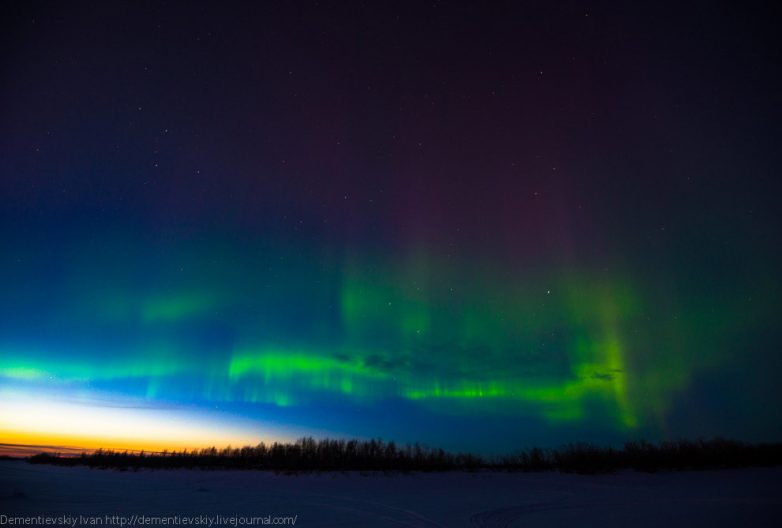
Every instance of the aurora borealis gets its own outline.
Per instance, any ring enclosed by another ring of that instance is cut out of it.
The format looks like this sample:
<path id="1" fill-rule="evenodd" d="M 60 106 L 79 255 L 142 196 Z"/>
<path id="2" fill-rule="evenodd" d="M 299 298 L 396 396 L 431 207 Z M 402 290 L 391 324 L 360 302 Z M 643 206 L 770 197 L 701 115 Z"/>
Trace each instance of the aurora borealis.
<path id="1" fill-rule="evenodd" d="M 380 6 L 264 3 L 256 6 L 76 4 L 58 6 L 30 3 L 4 20 L 0 149 L 0 443 L 156 449 L 249 443 L 308 434 L 389 439 L 485 452 L 582 440 L 656 439 L 722 435 L 751 440 L 779 439 L 780 311 L 779 191 L 780 81 L 773 59 L 780 51 L 770 23 L 739 8 L 679 8 L 674 22 L 662 6 L 406 4 Z"/>

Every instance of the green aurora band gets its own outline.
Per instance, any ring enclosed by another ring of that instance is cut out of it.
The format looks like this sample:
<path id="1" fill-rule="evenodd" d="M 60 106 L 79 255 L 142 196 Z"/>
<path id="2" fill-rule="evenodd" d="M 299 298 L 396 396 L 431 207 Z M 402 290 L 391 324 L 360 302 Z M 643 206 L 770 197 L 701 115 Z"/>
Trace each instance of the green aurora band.
<path id="1" fill-rule="evenodd" d="M 764 310 L 761 298 L 750 313 L 722 303 L 703 308 L 708 299 L 688 300 L 663 317 L 652 306 L 674 306 L 652 290 L 640 290 L 629 274 L 576 271 L 538 272 L 520 281 L 518 275 L 482 264 L 480 273 L 466 273 L 443 260 L 432 266 L 433 258 L 411 258 L 407 263 L 367 260 L 313 267 L 307 258 L 289 255 L 280 268 L 269 267 L 269 261 L 233 255 L 238 269 L 228 271 L 207 261 L 186 273 L 154 277 L 167 288 L 124 290 L 128 268 L 107 266 L 105 261 L 85 277 L 78 265 L 69 282 L 73 290 L 85 292 L 49 313 L 49 327 L 76 326 L 75 338 L 58 340 L 59 346 L 30 339 L 0 345 L 0 378 L 19 387 L 52 384 L 74 390 L 104 388 L 157 401 L 267 404 L 283 408 L 315 406 L 334 401 L 343 408 L 372 406 L 382 402 L 405 401 L 433 414 L 530 415 L 556 426 L 606 419 L 614 431 L 664 430 L 667 412 L 699 369 L 718 367 L 731 361 L 730 348 L 720 345 L 739 333 Z M 273 280 L 236 279 L 263 261 Z M 78 328 L 98 329 L 109 338 L 84 340 Z M 203 337 L 202 327 L 220 328 L 216 335 Z M 309 283 L 297 283 L 297 277 L 313 277 Z"/>

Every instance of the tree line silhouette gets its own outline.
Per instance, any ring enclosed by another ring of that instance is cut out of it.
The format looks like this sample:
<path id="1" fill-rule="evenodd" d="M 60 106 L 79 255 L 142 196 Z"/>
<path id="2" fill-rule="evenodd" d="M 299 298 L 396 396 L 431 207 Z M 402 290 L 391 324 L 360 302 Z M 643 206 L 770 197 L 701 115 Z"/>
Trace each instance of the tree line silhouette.
<path id="1" fill-rule="evenodd" d="M 293 443 L 277 443 L 235 448 L 150 452 L 137 452 L 102 450 L 71 456 L 54 453 L 39 453 L 28 458 L 29 462 L 73 466 L 80 465 L 99 468 L 136 469 L 146 468 L 154 469 L 202 468 L 207 469 L 252 469 L 288 472 L 313 471 L 466 471 L 489 470 L 524 471 L 553 471 L 583 473 L 597 473 L 628 469 L 644 471 L 735 468 L 757 466 L 773 466 L 782 464 L 782 443 L 752 444 L 725 439 L 668 441 L 654 444 L 643 441 L 627 442 L 622 448 L 601 447 L 585 443 L 570 444 L 552 449 L 531 448 L 509 455 L 489 458 L 467 453 L 452 453 L 418 444 L 398 446 L 394 443 L 375 439 L 366 441 L 334 439 L 316 440 L 308 436 Z"/>

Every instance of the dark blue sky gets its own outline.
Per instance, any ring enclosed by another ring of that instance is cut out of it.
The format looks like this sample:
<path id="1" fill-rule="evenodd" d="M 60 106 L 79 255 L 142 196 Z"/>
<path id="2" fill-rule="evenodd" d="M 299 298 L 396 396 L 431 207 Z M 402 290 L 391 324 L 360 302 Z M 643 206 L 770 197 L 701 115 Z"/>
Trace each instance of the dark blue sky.
<path id="1" fill-rule="evenodd" d="M 6 7 L 0 29 L 0 290 L 0 434 L 23 443 L 164 447 L 286 438 L 300 434 L 376 437 L 492 453 L 532 444 L 724 435 L 753 440 L 779 439 L 780 309 L 779 191 L 781 112 L 779 8 L 766 4 L 560 2 L 464 2 L 24 3 Z"/>

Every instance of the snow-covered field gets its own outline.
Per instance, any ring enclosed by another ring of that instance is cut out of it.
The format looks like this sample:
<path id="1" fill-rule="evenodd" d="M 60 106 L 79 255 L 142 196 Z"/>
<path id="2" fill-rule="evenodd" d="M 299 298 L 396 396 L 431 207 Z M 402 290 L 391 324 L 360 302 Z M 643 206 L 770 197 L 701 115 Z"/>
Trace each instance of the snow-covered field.
<path id="1" fill-rule="evenodd" d="M 304 528 L 330 526 L 367 527 L 562 527 L 587 526 L 610 527 L 779 526 L 782 518 L 782 468 L 648 474 L 629 472 L 608 475 L 588 476 L 556 474 L 456 473 L 396 475 L 326 474 L 281 475 L 252 471 L 206 471 L 194 470 L 125 472 L 28 464 L 22 461 L 0 461 L 0 528 L 25 516 L 95 515 L 106 527 L 135 522 L 135 526 L 152 526 L 204 522 L 198 527 L 206 528 L 215 515 L 234 517 L 237 524 L 255 516 L 257 525 L 275 517 L 296 516 L 296 525 Z M 231 526 L 231 520 L 222 519 L 222 526 Z"/>

